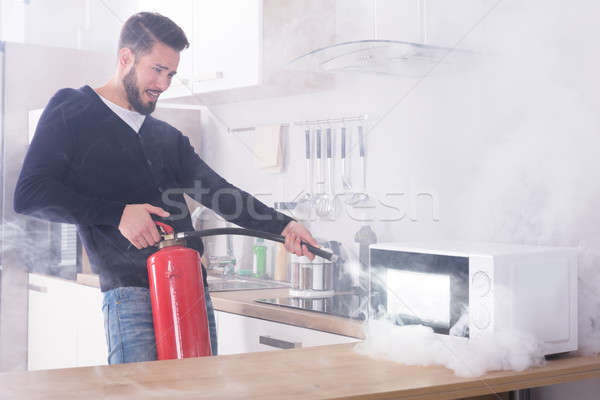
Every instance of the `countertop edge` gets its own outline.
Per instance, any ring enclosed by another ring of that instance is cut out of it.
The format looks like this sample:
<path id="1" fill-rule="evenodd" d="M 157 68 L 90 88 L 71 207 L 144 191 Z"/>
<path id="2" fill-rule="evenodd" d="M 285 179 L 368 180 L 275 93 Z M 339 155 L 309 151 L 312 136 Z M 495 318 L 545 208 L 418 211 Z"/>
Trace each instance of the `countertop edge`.
<path id="1" fill-rule="evenodd" d="M 359 355 L 353 351 L 354 344 L 340 344 L 287 350 L 283 352 L 266 352 L 136 363 L 97 367 L 87 367 L 26 372 L 11 372 L 0 374 L 0 384 L 14 394 L 52 393 L 53 398 L 77 398 L 66 394 L 87 392 L 90 396 L 110 392 L 121 397 L 139 394 L 134 390 L 180 390 L 186 399 L 191 393 L 210 395 L 214 398 L 235 398 L 260 396 L 266 399 L 280 399 L 284 390 L 289 390 L 287 398 L 300 399 L 315 397 L 333 399 L 387 399 L 420 400 L 457 399 L 600 377 L 600 357 L 573 357 L 550 361 L 544 365 L 523 371 L 501 371 L 491 372 L 480 377 L 466 378 L 457 377 L 452 371 L 440 366 L 417 367 Z M 268 373 L 273 379 L 267 382 L 258 378 Z M 237 386 L 227 388 L 226 382 L 236 382 Z M 177 381 L 177 389 L 172 386 Z"/>

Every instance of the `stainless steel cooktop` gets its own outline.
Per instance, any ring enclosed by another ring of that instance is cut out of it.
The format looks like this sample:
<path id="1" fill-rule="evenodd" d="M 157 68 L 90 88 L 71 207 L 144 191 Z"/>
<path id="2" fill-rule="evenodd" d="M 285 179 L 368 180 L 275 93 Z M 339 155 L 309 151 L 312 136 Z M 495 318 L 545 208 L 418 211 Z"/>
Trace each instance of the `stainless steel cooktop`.
<path id="1" fill-rule="evenodd" d="M 264 298 L 255 300 L 256 302 L 303 310 L 307 311 L 316 312 L 360 320 L 365 320 L 367 313 L 367 296 L 351 293 L 337 293 L 332 296 L 315 298 L 297 297 Z"/>

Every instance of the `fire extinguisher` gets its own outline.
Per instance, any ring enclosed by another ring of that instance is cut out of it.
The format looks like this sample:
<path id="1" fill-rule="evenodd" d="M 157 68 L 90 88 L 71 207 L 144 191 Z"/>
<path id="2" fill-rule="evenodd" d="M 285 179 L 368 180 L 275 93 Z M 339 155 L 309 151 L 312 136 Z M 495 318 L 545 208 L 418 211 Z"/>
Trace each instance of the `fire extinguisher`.
<path id="1" fill-rule="evenodd" d="M 202 271 L 200 255 L 196 250 L 186 247 L 184 239 L 175 239 L 173 227 L 157 221 L 163 239 L 158 243 L 159 250 L 148 258 L 147 263 L 157 352 L 157 356 L 160 360 L 207 356 L 211 354 L 211 349 Z"/>
<path id="2" fill-rule="evenodd" d="M 176 233 L 172 227 L 161 222 L 155 221 L 159 228 L 162 240 L 158 244 L 159 250 L 148 258 L 147 263 L 158 359 L 163 360 L 207 356 L 211 354 L 211 348 L 200 254 L 196 250 L 186 247 L 185 239 L 192 236 L 201 237 L 227 234 L 259 237 L 283 243 L 286 239 L 282 236 L 260 231 L 237 228 L 221 228 L 190 232 L 182 232 Z M 314 254 L 334 262 L 337 260 L 337 255 L 329 251 L 301 242 Z"/>

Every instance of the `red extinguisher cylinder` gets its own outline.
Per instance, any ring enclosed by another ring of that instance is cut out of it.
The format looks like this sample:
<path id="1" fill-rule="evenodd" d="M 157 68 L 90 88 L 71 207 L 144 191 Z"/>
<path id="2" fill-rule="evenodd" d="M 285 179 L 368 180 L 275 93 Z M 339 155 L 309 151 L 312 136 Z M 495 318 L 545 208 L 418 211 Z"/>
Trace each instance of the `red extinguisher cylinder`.
<path id="1" fill-rule="evenodd" d="M 197 251 L 180 245 L 175 245 L 162 248 L 148 258 L 147 265 L 149 276 L 152 307 L 158 359 L 163 360 L 206 356 L 211 355 L 210 338 L 200 256 Z"/>

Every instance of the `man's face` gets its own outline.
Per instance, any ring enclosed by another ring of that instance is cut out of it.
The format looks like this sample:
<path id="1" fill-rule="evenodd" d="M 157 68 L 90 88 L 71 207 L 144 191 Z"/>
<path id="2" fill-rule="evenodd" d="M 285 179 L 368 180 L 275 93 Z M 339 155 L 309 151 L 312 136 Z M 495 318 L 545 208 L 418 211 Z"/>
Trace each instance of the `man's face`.
<path id="1" fill-rule="evenodd" d="M 159 95 L 168 88 L 175 73 L 179 62 L 179 52 L 164 44 L 156 41 L 150 53 L 141 56 L 135 57 L 135 61 L 128 72 L 123 78 L 123 84 L 125 88 L 128 100 L 133 109 L 138 112 L 145 115 L 152 113 L 154 111 Z"/>

